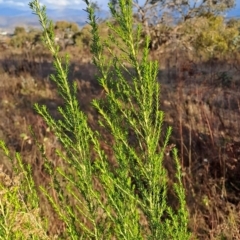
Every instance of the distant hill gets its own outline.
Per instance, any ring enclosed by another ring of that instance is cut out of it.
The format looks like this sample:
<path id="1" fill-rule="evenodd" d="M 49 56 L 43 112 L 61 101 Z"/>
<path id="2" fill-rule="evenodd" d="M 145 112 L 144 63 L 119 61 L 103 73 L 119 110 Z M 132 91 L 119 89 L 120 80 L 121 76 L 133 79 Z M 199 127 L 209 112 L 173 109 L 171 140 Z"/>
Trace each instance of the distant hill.
<path id="1" fill-rule="evenodd" d="M 6 29 L 11 32 L 17 26 L 32 27 L 36 27 L 40 26 L 39 23 L 37 16 L 32 14 L 30 9 L 17 8 L 5 6 L 5 7 L 0 4 L 0 29 Z M 63 20 L 75 22 L 80 26 L 82 26 L 86 24 L 87 18 L 87 14 L 85 11 L 78 9 L 66 8 L 64 9 L 59 10 L 53 9 L 47 9 L 47 15 L 54 21 Z M 101 11 L 100 15 L 98 16 L 101 18 L 105 18 L 109 15 L 107 11 Z"/>
<path id="2" fill-rule="evenodd" d="M 33 27 L 39 27 L 39 23 L 37 17 L 31 13 L 30 8 L 24 8 L 17 6 L 16 7 L 12 6 L 7 6 L 3 4 L 0 4 L 0 29 L 4 29 L 9 31 L 9 32 L 13 31 L 16 26 Z M 69 8 L 59 10 L 53 9 L 47 9 L 47 13 L 49 17 L 55 21 L 59 20 L 63 20 L 76 22 L 80 26 L 85 25 L 87 20 L 87 14 L 84 10 Z M 226 17 L 240 17 L 240 6 L 237 6 L 226 13 Z M 106 18 L 110 14 L 104 10 L 100 14 L 99 18 Z"/>

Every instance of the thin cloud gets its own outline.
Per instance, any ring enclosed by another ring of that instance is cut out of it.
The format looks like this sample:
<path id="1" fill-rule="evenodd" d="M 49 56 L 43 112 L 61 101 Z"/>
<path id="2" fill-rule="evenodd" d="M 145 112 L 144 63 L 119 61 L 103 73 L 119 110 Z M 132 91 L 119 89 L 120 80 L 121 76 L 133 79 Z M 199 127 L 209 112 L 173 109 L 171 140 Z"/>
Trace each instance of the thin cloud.
<path id="1" fill-rule="evenodd" d="M 56 0 L 40 0 L 41 5 L 45 5 L 50 9 L 58 9 L 67 8 L 82 9 L 86 7 L 86 5 L 84 1 L 82 0 Z M 31 0 L 0 0 L 0 7 L 3 6 L 7 7 L 5 6 L 16 7 L 27 8 L 30 1 Z M 101 2 L 104 2 L 104 0 L 100 1 L 98 1 L 101 5 Z"/>
<path id="2" fill-rule="evenodd" d="M 39 0 L 39 1 L 42 5 L 46 5 L 48 9 L 59 9 L 68 8 L 81 9 L 85 9 L 86 7 L 86 5 L 84 1 L 82 0 Z M 23 8 L 27 8 L 30 1 L 31 0 L 0 0 L 0 7 L 3 6 L 7 6 Z M 106 10 L 108 8 L 107 5 L 109 1 L 110 0 L 96 0 L 96 1 L 101 8 Z"/>
<path id="3" fill-rule="evenodd" d="M 67 7 L 82 8 L 86 6 L 86 4 L 81 0 L 57 0 L 59 1 L 53 0 L 43 0 L 40 2 L 48 7 L 60 8 Z"/>
<path id="4" fill-rule="evenodd" d="M 0 4 L 4 6 L 15 6 L 15 7 L 17 6 L 22 7 L 27 6 L 28 3 L 24 1 L 20 1 L 6 0 L 0 0 Z"/>

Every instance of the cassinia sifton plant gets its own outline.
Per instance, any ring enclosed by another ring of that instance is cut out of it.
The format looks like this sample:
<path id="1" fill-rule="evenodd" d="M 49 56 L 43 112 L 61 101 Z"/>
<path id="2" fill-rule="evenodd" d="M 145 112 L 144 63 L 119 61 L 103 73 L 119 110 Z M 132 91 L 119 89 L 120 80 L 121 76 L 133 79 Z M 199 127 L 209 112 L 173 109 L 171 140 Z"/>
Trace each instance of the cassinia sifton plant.
<path id="1" fill-rule="evenodd" d="M 35 105 L 35 109 L 44 119 L 62 144 L 64 152 L 58 151 L 59 156 L 64 160 L 64 167 L 53 169 L 49 166 L 49 171 L 53 180 L 52 186 L 57 190 L 58 199 L 53 198 L 46 188 L 41 189 L 50 202 L 53 208 L 65 225 L 65 231 L 60 235 L 59 239 L 153 239 L 189 239 L 190 235 L 187 229 L 188 221 L 188 215 L 185 199 L 185 193 L 181 179 L 181 171 L 176 149 L 172 149 L 176 167 L 174 191 L 179 202 L 178 208 L 174 209 L 170 206 L 168 197 L 168 179 L 167 170 L 163 167 L 164 154 L 172 129 L 168 128 L 164 141 L 160 141 L 163 137 L 162 129 L 163 115 L 159 105 L 159 84 L 156 79 L 158 71 L 158 63 L 148 61 L 148 38 L 143 51 L 140 46 L 141 26 L 133 26 L 132 0 L 120 0 L 118 12 L 109 4 L 110 11 L 116 22 L 108 24 L 111 30 L 108 41 L 102 42 L 99 35 L 98 27 L 91 3 L 86 0 L 89 23 L 92 28 L 92 40 L 91 49 L 93 56 L 93 62 L 100 72 L 97 78 L 105 93 L 105 97 L 100 100 L 93 100 L 92 104 L 97 110 L 99 114 L 99 124 L 111 137 L 111 148 L 113 153 L 111 157 L 101 148 L 101 142 L 104 138 L 100 132 L 93 131 L 89 125 L 86 115 L 82 112 L 77 97 L 77 84 L 68 82 L 69 60 L 67 55 L 63 60 L 59 55 L 59 49 L 54 40 L 53 24 L 46 15 L 46 8 L 41 6 L 38 0 L 29 3 L 31 9 L 38 17 L 43 29 L 43 40 L 53 57 L 53 62 L 56 72 L 51 78 L 56 84 L 60 97 L 64 100 L 65 106 L 57 108 L 62 116 L 61 120 L 55 120 L 50 114 L 46 106 Z M 38 209 L 39 205 L 29 169 L 25 170 L 18 155 L 20 170 L 24 173 L 21 181 L 25 184 L 17 185 L 21 194 L 10 195 L 15 199 L 7 203 L 1 200 L 1 211 L 4 212 L 8 204 L 17 204 L 19 196 L 29 196 L 21 199 L 22 205 L 18 208 L 12 207 L 12 220 L 18 213 L 13 209 L 34 215 L 34 209 Z M 18 236 L 27 238 L 20 231 L 16 232 L 1 214 L 1 236 L 8 232 L 9 239 Z M 29 235 L 31 239 L 48 239 L 47 235 L 43 233 L 47 223 L 35 216 L 37 230 Z M 3 142 L 1 142 L 2 149 L 9 155 L 8 151 Z M 1 183 L 1 188 L 6 192 L 11 190 Z M 119 50 L 116 54 L 113 46 L 117 46 Z"/>

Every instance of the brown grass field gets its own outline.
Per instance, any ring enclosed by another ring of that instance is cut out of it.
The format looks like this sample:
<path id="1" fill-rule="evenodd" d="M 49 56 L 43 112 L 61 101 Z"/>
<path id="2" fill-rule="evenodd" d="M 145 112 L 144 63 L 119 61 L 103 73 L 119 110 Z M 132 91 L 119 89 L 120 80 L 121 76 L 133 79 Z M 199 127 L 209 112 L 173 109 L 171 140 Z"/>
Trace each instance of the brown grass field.
<path id="1" fill-rule="evenodd" d="M 229 56 L 224 59 L 216 58 L 204 62 L 196 56 L 179 51 L 165 53 L 152 54 L 152 58 L 159 61 L 159 74 L 158 78 L 161 88 L 161 106 L 165 113 L 165 126 L 171 125 L 173 129 L 171 144 L 177 145 L 184 175 L 183 181 L 186 189 L 188 206 L 190 213 L 190 221 L 189 228 L 198 239 L 240 239 L 240 116 L 240 62 L 238 54 Z M 62 104 L 55 89 L 54 85 L 49 78 L 49 74 L 54 72 L 51 56 L 44 51 L 32 50 L 16 50 L 10 48 L 1 51 L 0 66 L 0 139 L 4 140 L 11 150 L 20 152 L 24 160 L 32 165 L 35 181 L 42 185 L 47 184 L 50 179 L 43 169 L 43 156 L 39 152 L 28 126 L 32 126 L 38 140 L 45 145 L 45 153 L 54 165 L 64 164 L 54 153 L 56 148 L 60 148 L 58 141 L 48 128 L 44 122 L 35 112 L 33 108 L 34 103 L 46 104 L 51 113 L 58 118 L 57 106 Z M 76 80 L 78 84 L 78 91 L 80 106 L 87 115 L 91 126 L 96 129 L 98 116 L 90 104 L 92 99 L 102 97 L 103 92 L 97 82 L 95 75 L 97 71 L 91 61 L 91 54 L 87 51 L 79 51 L 74 46 L 65 50 L 70 53 L 71 61 L 69 81 Z M 171 154 L 166 154 L 166 164 L 171 179 L 174 170 Z M 11 172 L 12 166 L 4 156 L 0 155 L 0 164 L 4 165 L 5 170 Z M 47 203 L 43 198 L 42 203 L 50 219 L 56 218 Z M 55 232 L 60 228 L 60 222 L 55 221 L 50 231 Z"/>

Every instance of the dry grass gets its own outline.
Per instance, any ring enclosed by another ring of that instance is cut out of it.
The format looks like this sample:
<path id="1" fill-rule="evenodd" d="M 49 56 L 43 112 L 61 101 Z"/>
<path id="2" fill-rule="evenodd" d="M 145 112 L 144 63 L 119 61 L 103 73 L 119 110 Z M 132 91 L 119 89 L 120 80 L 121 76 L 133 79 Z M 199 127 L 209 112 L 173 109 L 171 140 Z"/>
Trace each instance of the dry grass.
<path id="1" fill-rule="evenodd" d="M 159 81 L 161 82 L 161 96 L 162 108 L 165 112 L 166 125 L 172 125 L 174 130 L 171 142 L 178 147 L 182 163 L 182 167 L 184 174 L 184 182 L 187 192 L 188 206 L 191 214 L 190 229 L 198 239 L 240 239 L 239 227 L 240 223 L 240 183 L 239 179 L 240 163 L 240 138 L 239 134 L 240 124 L 240 94 L 239 63 L 238 58 L 224 60 L 216 59 L 206 62 L 201 62 L 200 58 L 181 53 L 171 53 L 152 56 L 159 59 L 160 67 Z M 48 76 L 53 70 L 50 56 L 44 53 L 14 52 L 9 48 L 0 57 L 0 73 L 1 77 L 0 88 L 0 138 L 6 141 L 11 150 L 20 152 L 24 160 L 32 165 L 36 182 L 46 186 L 52 180 L 44 168 L 44 160 L 29 130 L 31 124 L 40 144 L 45 145 L 45 155 L 55 166 L 64 164 L 55 153 L 56 148 L 61 148 L 57 140 L 40 117 L 35 114 L 32 106 L 35 102 L 46 104 L 53 115 L 58 119 L 57 106 L 62 104 L 58 97 L 54 87 Z M 77 80 L 78 84 L 80 105 L 88 116 L 90 125 L 94 128 L 98 128 L 96 122 L 98 118 L 97 113 L 90 105 L 91 99 L 102 97 L 102 92 L 95 79 L 96 69 L 90 62 L 90 56 L 87 52 L 77 55 L 77 49 L 70 48 L 71 61 L 70 74 L 70 80 Z M 43 210 L 50 220 L 56 218 L 46 200 L 42 197 Z M 53 235 L 58 233 L 57 229 L 64 227 L 59 220 L 48 229 Z M 1 163 L 7 171 L 11 173 L 11 166 L 6 158 L 1 156 Z M 171 177 L 173 167 L 171 156 L 167 156 L 166 162 Z M 52 196 L 56 194 L 52 189 Z M 112 149 L 108 149 L 110 154 Z"/>

